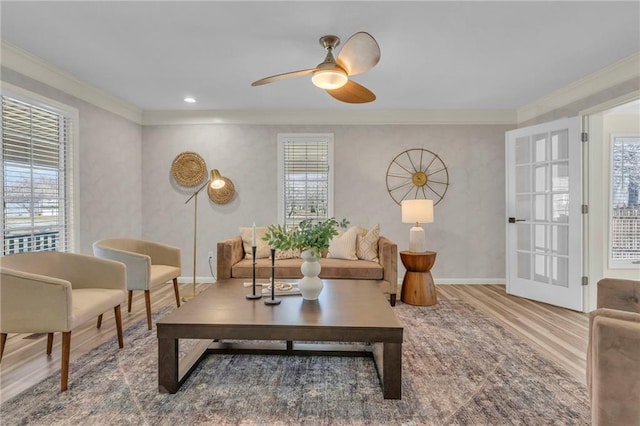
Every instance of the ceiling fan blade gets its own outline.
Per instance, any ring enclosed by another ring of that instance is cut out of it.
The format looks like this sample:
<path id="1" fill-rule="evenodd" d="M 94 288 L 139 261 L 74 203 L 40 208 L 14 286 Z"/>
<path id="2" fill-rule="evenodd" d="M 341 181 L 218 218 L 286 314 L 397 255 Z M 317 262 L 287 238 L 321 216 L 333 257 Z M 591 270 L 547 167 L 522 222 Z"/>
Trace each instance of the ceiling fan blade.
<path id="1" fill-rule="evenodd" d="M 380 58 L 380 49 L 375 39 L 369 34 L 365 32 L 358 32 L 348 39 L 341 50 L 335 62 L 346 71 L 348 75 L 356 75 L 367 71 L 377 64 Z"/>
<path id="2" fill-rule="evenodd" d="M 327 93 L 336 99 L 348 103 L 365 103 L 374 101 L 376 98 L 375 94 L 363 86 L 353 81 L 349 80 L 345 85 L 338 89 L 326 90 Z"/>
<path id="3" fill-rule="evenodd" d="M 298 77 L 310 74 L 317 69 L 316 68 L 307 69 L 279 74 L 263 78 L 252 83 L 251 86 L 258 86 L 274 82 L 280 80 L 291 78 Z"/>

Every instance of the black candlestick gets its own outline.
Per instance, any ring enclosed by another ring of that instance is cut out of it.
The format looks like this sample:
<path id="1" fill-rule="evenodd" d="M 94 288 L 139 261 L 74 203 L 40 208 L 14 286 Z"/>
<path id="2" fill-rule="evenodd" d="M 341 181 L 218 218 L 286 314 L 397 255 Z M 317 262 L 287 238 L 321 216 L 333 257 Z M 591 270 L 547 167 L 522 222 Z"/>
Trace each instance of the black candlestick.
<path id="1" fill-rule="evenodd" d="M 271 255 L 272 265 L 271 270 L 272 268 L 271 279 L 271 298 L 264 301 L 265 305 L 277 305 L 281 303 L 281 300 L 275 298 L 275 248 L 271 247 Z"/>
<path id="2" fill-rule="evenodd" d="M 252 246 L 252 293 L 246 295 L 247 300 L 248 299 L 258 299 L 262 297 L 262 291 L 260 291 L 260 294 L 256 294 L 256 246 Z"/>

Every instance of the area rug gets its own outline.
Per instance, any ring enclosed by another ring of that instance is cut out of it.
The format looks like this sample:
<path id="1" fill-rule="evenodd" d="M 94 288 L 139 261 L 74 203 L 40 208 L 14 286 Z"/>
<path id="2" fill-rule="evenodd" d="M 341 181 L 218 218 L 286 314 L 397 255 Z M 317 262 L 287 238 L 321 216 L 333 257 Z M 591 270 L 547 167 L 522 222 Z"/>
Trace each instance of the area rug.
<path id="1" fill-rule="evenodd" d="M 431 307 L 417 307 L 400 303 L 393 309 L 404 326 L 402 385 L 402 400 L 384 400 L 373 360 L 368 358 L 268 356 L 248 355 L 212 355 L 202 361 L 176 395 L 160 394 L 157 390 L 157 345 L 155 331 L 148 331 L 144 320 L 125 330 L 125 349 L 118 350 L 114 340 L 101 345 L 71 365 L 69 389 L 66 393 L 59 393 L 60 374 L 50 377 L 0 406 L 0 424 L 5 425 L 27 424 L 34 425 L 195 425 L 200 424 L 223 425 L 232 424 L 251 425 L 292 424 L 327 425 L 395 424 L 416 425 L 589 424 L 588 398 L 585 387 L 560 368 L 543 358 L 530 347 L 466 303 L 457 301 L 443 301 Z M 155 315 L 156 319 L 168 313 L 168 309 Z"/>

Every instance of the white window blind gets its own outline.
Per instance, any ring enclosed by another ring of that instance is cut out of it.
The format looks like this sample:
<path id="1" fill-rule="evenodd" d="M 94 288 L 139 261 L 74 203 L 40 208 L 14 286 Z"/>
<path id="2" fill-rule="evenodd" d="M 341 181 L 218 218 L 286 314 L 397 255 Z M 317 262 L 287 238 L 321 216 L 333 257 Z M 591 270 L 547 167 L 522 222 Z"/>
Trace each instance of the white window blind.
<path id="1" fill-rule="evenodd" d="M 3 211 L 2 224 L 4 240 L 3 255 L 31 251 L 73 251 L 73 231 L 73 184 L 73 157 L 72 153 L 73 121 L 70 116 L 54 108 L 3 95 L 2 100 L 2 147 Z"/>
<path id="2" fill-rule="evenodd" d="M 279 150 L 279 197 L 280 201 L 279 212 L 280 221 L 288 230 L 298 225 L 303 219 L 323 220 L 333 216 L 332 172 L 333 150 L 333 136 L 329 134 L 282 134 L 278 136 Z"/>

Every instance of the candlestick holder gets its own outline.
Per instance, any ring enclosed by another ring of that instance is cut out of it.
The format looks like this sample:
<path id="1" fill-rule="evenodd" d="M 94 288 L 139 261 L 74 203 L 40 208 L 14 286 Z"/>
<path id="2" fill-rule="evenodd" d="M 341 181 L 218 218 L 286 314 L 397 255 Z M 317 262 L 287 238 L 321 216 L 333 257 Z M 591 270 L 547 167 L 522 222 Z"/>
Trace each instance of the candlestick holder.
<path id="1" fill-rule="evenodd" d="M 282 300 L 275 298 L 275 248 L 272 247 L 271 250 L 271 298 L 264 301 L 265 305 L 279 305 Z"/>
<path id="2" fill-rule="evenodd" d="M 256 246 L 254 246 L 256 245 L 252 246 L 252 293 L 245 296 L 248 300 L 258 299 L 262 297 L 262 289 L 258 295 L 256 292 Z"/>

